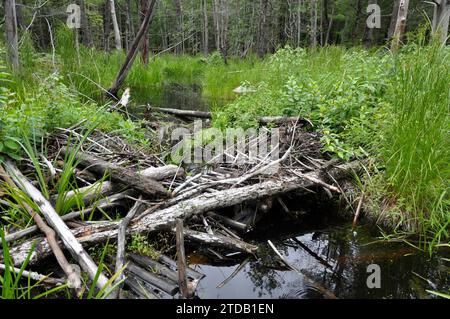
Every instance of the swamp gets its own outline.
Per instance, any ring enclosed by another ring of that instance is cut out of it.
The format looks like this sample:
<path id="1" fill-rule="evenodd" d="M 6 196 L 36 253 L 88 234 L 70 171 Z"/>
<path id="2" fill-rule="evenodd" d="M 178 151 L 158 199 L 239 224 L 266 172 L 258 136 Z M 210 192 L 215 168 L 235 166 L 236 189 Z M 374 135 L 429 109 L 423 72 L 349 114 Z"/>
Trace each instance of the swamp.
<path id="1" fill-rule="evenodd" d="M 5 0 L 1 2 L 0 73 L 0 299 L 450 299 L 450 52 L 449 41 L 450 0 L 427 2 L 416 0 L 138 0 Z"/>

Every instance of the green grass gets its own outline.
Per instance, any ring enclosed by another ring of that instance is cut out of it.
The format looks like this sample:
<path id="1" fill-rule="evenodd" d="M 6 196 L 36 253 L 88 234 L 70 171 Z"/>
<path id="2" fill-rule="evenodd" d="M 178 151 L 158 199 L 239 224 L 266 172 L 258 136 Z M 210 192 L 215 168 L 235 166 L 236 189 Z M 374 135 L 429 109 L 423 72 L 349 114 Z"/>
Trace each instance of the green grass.
<path id="1" fill-rule="evenodd" d="M 387 99 L 390 105 L 385 109 L 386 117 L 381 132 L 380 148 L 382 161 L 385 165 L 385 174 L 388 185 L 387 190 L 397 201 L 398 206 L 404 214 L 406 224 L 410 226 L 410 230 L 421 234 L 423 240 L 428 241 L 433 238 L 433 244 L 449 238 L 450 212 L 449 208 L 450 200 L 449 188 L 450 174 L 450 115 L 450 89 L 449 85 L 450 75 L 450 52 L 435 45 L 426 47 L 418 47 L 413 54 L 400 55 L 395 63 L 396 71 L 393 82 L 387 93 Z"/>

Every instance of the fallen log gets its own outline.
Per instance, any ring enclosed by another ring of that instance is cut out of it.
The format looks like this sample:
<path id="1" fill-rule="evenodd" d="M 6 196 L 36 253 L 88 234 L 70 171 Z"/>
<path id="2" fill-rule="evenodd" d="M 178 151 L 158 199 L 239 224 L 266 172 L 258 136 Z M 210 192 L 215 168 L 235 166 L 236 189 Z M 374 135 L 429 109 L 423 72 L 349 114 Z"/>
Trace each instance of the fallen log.
<path id="1" fill-rule="evenodd" d="M 152 196 L 156 195 L 169 196 L 169 192 L 165 189 L 163 185 L 148 177 L 133 171 L 105 161 L 87 154 L 77 153 L 76 158 L 80 165 L 85 167 L 89 170 L 101 176 L 109 174 L 111 181 L 118 183 L 123 184 L 143 193 Z M 62 154 L 67 154 L 68 150 L 66 147 L 61 149 Z"/>
<path id="2" fill-rule="evenodd" d="M 164 280 L 160 277 L 147 271 L 144 269 L 129 261 L 126 271 L 130 272 L 138 277 L 150 285 L 154 286 L 171 295 L 175 295 L 178 291 L 178 287 L 175 283 L 168 280 Z"/>
<path id="3" fill-rule="evenodd" d="M 188 290 L 187 276 L 186 271 L 187 265 L 185 252 L 184 239 L 184 234 L 183 219 L 176 219 L 176 248 L 177 254 L 178 276 L 178 283 L 180 295 L 181 299 L 188 299 L 190 294 Z"/>
<path id="4" fill-rule="evenodd" d="M 49 246 L 62 270 L 63 270 L 67 277 L 68 286 L 74 289 L 76 294 L 80 296 L 81 290 L 81 279 L 79 274 L 76 270 L 78 266 L 69 263 L 57 241 L 55 230 L 48 226 L 46 222 L 42 218 L 28 203 L 22 201 L 21 205 L 35 221 L 36 225 L 44 234 L 49 244 Z M 35 191 L 39 198 L 44 198 L 28 181 L 14 165 L 10 161 L 6 161 L 5 165 L 10 172 L 11 173 L 7 173 L 2 165 L 0 165 L 0 174 L 7 184 L 13 189 L 21 188 L 22 190 L 28 187 L 30 191 Z"/>
<path id="5" fill-rule="evenodd" d="M 301 191 L 306 192 L 308 189 L 317 185 L 309 180 L 295 176 L 293 177 L 283 177 L 279 180 L 270 180 L 258 184 L 211 193 L 206 193 L 191 199 L 188 199 L 175 205 L 154 212 L 151 208 L 148 214 L 144 213 L 132 222 L 130 226 L 127 230 L 127 234 L 146 233 L 162 230 L 172 229 L 177 218 L 186 218 L 211 211 L 234 206 L 250 200 L 256 200 L 274 196 L 294 191 Z M 118 222 L 106 222 L 99 224 L 85 226 L 72 230 L 73 235 L 78 238 L 81 243 L 87 245 L 106 241 L 109 238 L 117 238 Z M 33 244 L 33 240 L 29 240 L 17 246 L 10 247 L 11 254 L 14 258 L 15 265 L 20 265 L 25 259 Z M 30 263 L 31 265 L 45 257 L 50 253 L 47 241 L 43 238 L 38 238 L 37 243 L 36 250 L 32 253 Z M 353 170 L 360 166 L 359 162 L 353 162 L 338 167 L 333 170 L 333 177 L 337 180 L 341 179 L 342 174 L 346 175 L 349 170 Z M 319 178 L 320 172 L 317 171 L 306 174 L 308 177 Z"/>
<path id="6" fill-rule="evenodd" d="M 149 107 L 149 110 L 172 115 L 180 117 L 188 117 L 197 118 L 210 119 L 212 118 L 212 114 L 210 112 L 206 112 L 189 110 L 173 109 L 169 108 Z"/>
<path id="7" fill-rule="evenodd" d="M 75 191 L 70 191 L 65 194 L 65 198 L 67 201 L 73 198 L 78 194 L 83 194 L 83 200 L 86 205 L 90 204 L 94 200 L 102 196 L 107 196 L 118 191 L 125 187 L 113 183 L 109 181 L 99 181 L 92 185 L 85 187 L 79 189 Z M 137 173 L 143 176 L 147 177 L 156 181 L 161 181 L 178 176 L 182 177 L 185 173 L 183 168 L 173 165 L 169 165 L 161 167 L 151 167 Z M 58 194 L 52 197 L 52 201 L 56 201 Z"/>
<path id="8" fill-rule="evenodd" d="M 210 112 L 199 111 L 176 109 L 170 108 L 148 107 L 149 111 L 154 111 L 166 114 L 168 114 L 183 118 L 191 118 L 208 119 L 212 119 L 212 113 Z M 275 116 L 266 116 L 264 117 L 259 117 L 258 122 L 263 125 L 275 124 L 276 125 L 281 125 L 289 123 L 306 126 L 307 125 L 312 126 L 312 123 L 308 120 L 297 117 Z"/>
<path id="9" fill-rule="evenodd" d="M 82 269 L 87 272 L 91 280 L 97 279 L 97 285 L 100 290 L 107 284 L 108 280 L 103 274 L 97 274 L 98 270 L 97 266 L 78 241 L 64 222 L 44 196 L 34 187 L 10 161 L 6 161 L 5 166 L 9 172 L 9 174 L 16 183 L 37 205 L 47 221 L 58 235 L 75 260 L 79 263 Z M 76 272 L 72 271 L 66 270 L 72 274 Z"/>
<path id="10" fill-rule="evenodd" d="M 113 195 L 102 200 L 94 207 L 85 209 L 86 210 L 80 211 L 72 212 L 68 214 L 61 216 L 61 219 L 66 222 L 79 218 L 91 213 L 95 210 L 101 210 L 115 207 L 120 205 L 120 200 L 126 198 L 126 196 L 130 195 L 128 191 Z M 39 228 L 36 226 L 31 226 L 27 228 L 13 233 L 5 236 L 5 242 L 11 242 L 33 235 L 39 231 Z"/>

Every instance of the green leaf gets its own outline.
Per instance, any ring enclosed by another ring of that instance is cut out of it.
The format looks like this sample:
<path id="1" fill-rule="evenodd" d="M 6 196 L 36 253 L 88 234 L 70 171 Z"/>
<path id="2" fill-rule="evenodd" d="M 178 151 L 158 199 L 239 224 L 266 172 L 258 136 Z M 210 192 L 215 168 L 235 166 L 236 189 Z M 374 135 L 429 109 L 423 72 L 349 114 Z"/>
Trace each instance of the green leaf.
<path id="1" fill-rule="evenodd" d="M 10 139 L 4 142 L 5 145 L 8 149 L 16 151 L 19 150 L 20 147 L 19 144 L 14 141 Z"/>
<path id="2" fill-rule="evenodd" d="M 0 142 L 0 153 L 3 152 L 4 148 L 4 146 L 3 142 Z"/>

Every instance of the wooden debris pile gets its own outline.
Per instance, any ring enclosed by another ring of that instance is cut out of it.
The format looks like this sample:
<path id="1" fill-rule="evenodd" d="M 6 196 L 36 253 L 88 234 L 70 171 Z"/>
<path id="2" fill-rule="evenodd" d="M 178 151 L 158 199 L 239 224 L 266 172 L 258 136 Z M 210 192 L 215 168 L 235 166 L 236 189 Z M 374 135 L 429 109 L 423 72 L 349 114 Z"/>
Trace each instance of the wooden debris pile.
<path id="1" fill-rule="evenodd" d="M 185 260 L 174 261 L 163 255 L 158 261 L 134 254 L 126 254 L 126 238 L 133 234 L 148 234 L 163 231 L 177 233 L 177 256 L 184 254 L 184 239 L 207 248 L 212 253 L 219 255 L 221 251 L 242 253 L 252 255 L 257 254 L 258 247 L 242 240 L 242 235 L 249 231 L 266 214 L 270 213 L 275 203 L 284 205 L 280 196 L 294 191 L 299 196 L 304 192 L 324 191 L 333 196 L 342 192 L 338 182 L 360 167 L 358 162 L 338 165 L 321 153 L 320 136 L 300 129 L 299 120 L 278 118 L 262 120 L 280 124 L 282 134 L 279 146 L 280 158 L 275 160 L 270 157 L 259 158 L 253 164 L 219 163 L 191 167 L 180 165 L 167 165 L 160 156 L 136 149 L 117 136 L 110 136 L 97 131 L 85 140 L 81 128 L 62 129 L 49 140 L 49 158 L 44 160 L 41 167 L 47 167 L 47 182 L 57 179 L 69 154 L 74 154 L 78 142 L 84 141 L 76 153 L 77 165 L 73 172 L 75 189 L 59 195 L 55 189 L 48 199 L 42 194 L 36 181 L 30 179 L 26 176 L 33 176 L 33 167 L 26 163 L 18 169 L 12 162 L 7 162 L 1 176 L 26 193 L 39 209 L 38 213 L 29 208 L 32 216 L 43 216 L 41 222 L 35 219 L 36 225 L 22 230 L 9 229 L 9 233 L 6 237 L 15 266 L 20 267 L 34 246 L 29 265 L 33 266 L 52 254 L 56 255 L 61 267 L 76 291 L 80 288 L 79 272 L 73 271 L 78 267 L 94 281 L 98 268 L 84 248 L 95 244 L 118 239 L 116 262 L 116 273 L 125 268 L 119 279 L 124 279 L 124 285 L 141 297 L 162 298 L 180 293 L 182 297 L 190 297 L 202 275 L 187 266 Z M 66 202 L 80 196 L 83 202 L 73 206 L 71 211 L 60 216 L 55 207 L 58 196 L 63 196 Z M 108 278 L 103 274 L 98 277 L 97 286 L 100 290 L 108 284 Z M 122 214 L 120 222 L 105 218 L 110 212 Z M 62 253 L 61 248 L 70 253 L 73 264 L 69 263 Z M 184 221 L 180 243 L 180 230 L 175 227 L 179 220 Z M 57 234 L 52 236 L 43 230 L 47 226 Z M 116 289 L 110 295 L 115 298 L 121 295 Z M 247 147 L 253 140 L 247 140 Z M 232 157 L 238 154 L 225 154 Z"/>

